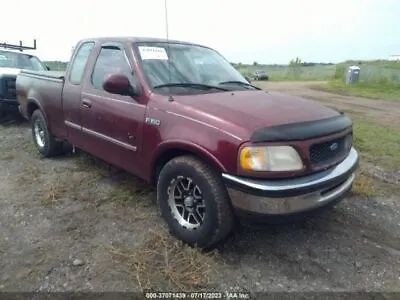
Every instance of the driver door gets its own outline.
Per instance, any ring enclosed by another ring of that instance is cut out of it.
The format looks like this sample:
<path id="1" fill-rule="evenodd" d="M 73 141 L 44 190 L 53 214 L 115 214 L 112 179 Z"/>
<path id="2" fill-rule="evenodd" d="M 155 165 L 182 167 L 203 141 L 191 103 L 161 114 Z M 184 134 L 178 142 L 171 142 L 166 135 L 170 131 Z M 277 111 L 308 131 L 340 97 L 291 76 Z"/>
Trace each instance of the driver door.
<path id="1" fill-rule="evenodd" d="M 134 83 L 136 75 L 128 59 L 123 45 L 115 43 L 108 43 L 102 45 L 92 71 L 91 76 L 88 76 L 85 83 L 84 93 L 82 93 L 81 104 L 82 128 L 83 133 L 88 140 L 88 152 L 122 168 L 134 172 L 138 172 L 138 163 L 141 150 L 142 134 L 142 129 L 146 106 L 138 102 L 130 96 L 111 94 L 104 90 L 102 86 L 105 78 L 112 73 L 124 74 Z"/>

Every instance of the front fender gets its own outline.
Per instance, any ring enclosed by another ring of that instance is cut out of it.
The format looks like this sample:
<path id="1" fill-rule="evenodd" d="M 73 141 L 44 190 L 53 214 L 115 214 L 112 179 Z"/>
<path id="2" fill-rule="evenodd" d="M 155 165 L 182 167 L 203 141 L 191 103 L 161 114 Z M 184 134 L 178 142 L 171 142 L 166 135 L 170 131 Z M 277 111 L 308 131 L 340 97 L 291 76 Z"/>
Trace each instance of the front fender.
<path id="1" fill-rule="evenodd" d="M 218 160 L 216 156 L 211 153 L 210 151 L 199 145 L 195 143 L 190 141 L 174 140 L 168 140 L 159 144 L 157 148 L 153 153 L 151 161 L 152 178 L 155 174 L 157 165 L 165 156 L 170 157 L 170 156 L 174 157 L 173 152 L 175 151 L 178 153 L 182 151 L 194 154 L 201 159 L 207 162 L 213 167 L 220 172 L 226 172 L 226 169 L 222 163 Z"/>

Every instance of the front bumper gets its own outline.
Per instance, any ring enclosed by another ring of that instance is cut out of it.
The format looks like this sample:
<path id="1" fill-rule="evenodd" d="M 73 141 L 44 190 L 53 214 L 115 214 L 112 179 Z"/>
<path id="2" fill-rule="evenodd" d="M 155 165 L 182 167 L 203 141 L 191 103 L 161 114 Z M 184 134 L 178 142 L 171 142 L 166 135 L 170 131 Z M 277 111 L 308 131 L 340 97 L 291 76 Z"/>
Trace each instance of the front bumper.
<path id="1" fill-rule="evenodd" d="M 234 176 L 229 174 L 221 174 L 224 180 L 231 198 L 232 205 L 239 210 L 252 213 L 273 215 L 290 214 L 308 211 L 324 206 L 336 201 L 341 198 L 351 189 L 355 176 L 354 172 L 358 165 L 359 155 L 353 147 L 346 159 L 336 166 L 321 172 L 314 174 L 297 178 L 278 180 L 272 180 L 252 179 Z"/>
<path id="2" fill-rule="evenodd" d="M 0 97 L 0 115 L 9 114 L 18 114 L 18 102 L 15 100 L 5 99 Z"/>

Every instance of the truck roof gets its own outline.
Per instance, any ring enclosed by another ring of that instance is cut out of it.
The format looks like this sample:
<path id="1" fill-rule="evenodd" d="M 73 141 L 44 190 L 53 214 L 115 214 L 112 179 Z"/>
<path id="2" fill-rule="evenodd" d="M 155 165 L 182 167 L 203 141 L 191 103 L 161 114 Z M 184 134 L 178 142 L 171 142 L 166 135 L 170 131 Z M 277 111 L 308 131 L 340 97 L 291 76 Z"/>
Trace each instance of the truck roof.
<path id="1" fill-rule="evenodd" d="M 122 36 L 110 36 L 106 37 L 99 37 L 87 38 L 80 40 L 80 42 L 91 41 L 112 42 L 134 42 L 132 43 L 139 42 L 164 42 L 177 43 L 191 45 L 197 46 L 206 47 L 206 46 L 199 44 L 186 41 L 176 40 L 163 38 L 147 37 Z"/>

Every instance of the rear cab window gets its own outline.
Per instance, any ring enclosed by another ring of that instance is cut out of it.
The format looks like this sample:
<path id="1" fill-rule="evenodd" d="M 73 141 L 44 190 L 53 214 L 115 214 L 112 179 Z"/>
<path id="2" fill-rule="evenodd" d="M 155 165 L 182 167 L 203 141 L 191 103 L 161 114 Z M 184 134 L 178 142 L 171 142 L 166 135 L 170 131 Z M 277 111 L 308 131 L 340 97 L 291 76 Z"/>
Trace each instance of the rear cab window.
<path id="1" fill-rule="evenodd" d="M 76 85 L 80 85 L 82 82 L 85 69 L 88 60 L 92 50 L 94 46 L 94 42 L 84 42 L 78 49 L 73 61 L 72 64 L 69 77 L 70 83 Z"/>

